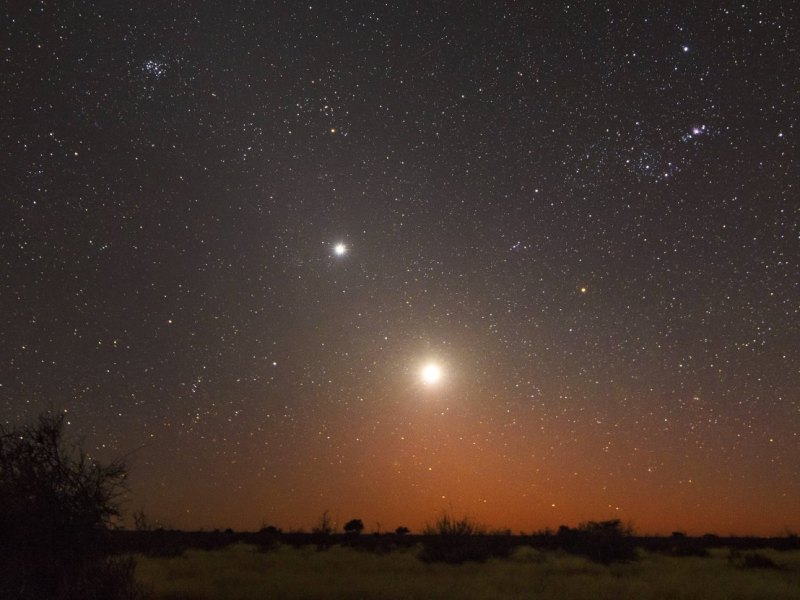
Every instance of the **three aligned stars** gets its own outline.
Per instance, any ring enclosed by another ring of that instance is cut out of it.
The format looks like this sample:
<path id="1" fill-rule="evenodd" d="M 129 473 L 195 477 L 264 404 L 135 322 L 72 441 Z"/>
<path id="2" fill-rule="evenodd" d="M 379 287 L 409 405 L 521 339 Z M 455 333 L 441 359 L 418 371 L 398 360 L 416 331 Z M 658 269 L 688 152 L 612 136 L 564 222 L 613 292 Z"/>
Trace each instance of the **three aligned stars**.
<path id="1" fill-rule="evenodd" d="M 422 383 L 428 386 L 433 386 L 441 382 L 443 375 L 442 368 L 434 362 L 429 362 L 423 366 L 419 373 Z M 348 246 L 343 242 L 337 242 L 332 245 L 333 254 L 339 258 L 346 256 L 349 250 Z M 588 287 L 584 285 L 579 288 L 580 294 L 586 294 L 588 291 Z"/>

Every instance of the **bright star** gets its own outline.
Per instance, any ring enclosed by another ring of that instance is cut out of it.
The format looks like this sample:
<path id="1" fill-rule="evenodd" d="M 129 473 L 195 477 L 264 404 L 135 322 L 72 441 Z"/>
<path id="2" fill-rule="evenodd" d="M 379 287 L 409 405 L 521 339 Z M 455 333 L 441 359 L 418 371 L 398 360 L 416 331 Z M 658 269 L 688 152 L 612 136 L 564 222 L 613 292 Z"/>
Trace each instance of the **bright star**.
<path id="1" fill-rule="evenodd" d="M 422 378 L 424 383 L 431 385 L 437 383 L 441 379 L 442 373 L 440 368 L 437 364 L 430 363 L 425 366 L 422 370 Z"/>
<path id="2" fill-rule="evenodd" d="M 337 243 L 334 247 L 334 253 L 338 256 L 342 256 L 346 254 L 348 249 L 347 248 L 345 244 L 341 243 Z"/>

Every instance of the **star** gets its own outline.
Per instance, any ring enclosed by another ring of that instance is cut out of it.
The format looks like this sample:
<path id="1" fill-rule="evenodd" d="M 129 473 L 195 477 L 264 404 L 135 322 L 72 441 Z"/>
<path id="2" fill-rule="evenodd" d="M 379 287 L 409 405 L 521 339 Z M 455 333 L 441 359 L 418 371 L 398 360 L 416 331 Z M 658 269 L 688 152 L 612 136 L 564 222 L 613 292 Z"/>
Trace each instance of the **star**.
<path id="1" fill-rule="evenodd" d="M 347 253 L 348 249 L 346 245 L 343 243 L 338 243 L 336 244 L 335 244 L 333 249 L 336 256 L 343 256 Z"/>

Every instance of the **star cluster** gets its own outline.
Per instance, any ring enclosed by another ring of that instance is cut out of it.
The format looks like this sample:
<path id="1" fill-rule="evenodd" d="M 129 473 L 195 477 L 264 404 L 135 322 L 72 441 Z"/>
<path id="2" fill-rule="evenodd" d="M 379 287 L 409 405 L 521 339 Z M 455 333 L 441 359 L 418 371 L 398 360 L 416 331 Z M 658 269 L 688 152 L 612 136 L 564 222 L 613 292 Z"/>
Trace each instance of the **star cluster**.
<path id="1" fill-rule="evenodd" d="M 415 527 L 448 506 L 495 526 L 526 530 L 607 517 L 631 520 L 642 530 L 774 534 L 798 526 L 800 428 L 798 127 L 800 76 L 797 8 L 790 3 L 643 3 L 612 7 L 594 3 L 169 2 L 140 7 L 37 1 L 2 8 L 2 218 L 0 222 L 0 422 L 21 423 L 48 409 L 67 411 L 70 429 L 96 457 L 130 456 L 132 505 L 175 527 L 307 527 L 327 508 L 337 517 Z"/>

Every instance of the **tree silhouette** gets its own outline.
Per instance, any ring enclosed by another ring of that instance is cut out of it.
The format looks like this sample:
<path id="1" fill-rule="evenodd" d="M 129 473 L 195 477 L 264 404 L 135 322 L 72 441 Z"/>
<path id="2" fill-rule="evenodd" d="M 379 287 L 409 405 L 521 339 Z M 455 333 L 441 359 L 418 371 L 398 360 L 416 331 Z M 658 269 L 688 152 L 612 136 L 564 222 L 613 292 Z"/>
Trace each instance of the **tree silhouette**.
<path id="1" fill-rule="evenodd" d="M 345 524 L 343 529 L 347 533 L 353 535 L 359 535 L 363 531 L 364 527 L 363 521 L 360 519 L 352 519 Z"/>
<path id="2" fill-rule="evenodd" d="M 325 510 L 321 516 L 316 526 L 312 527 L 312 533 L 318 550 L 328 550 L 331 546 L 331 536 L 335 530 L 328 510 Z"/>
<path id="3" fill-rule="evenodd" d="M 319 535 L 330 535 L 335 531 L 328 509 L 322 514 L 317 523 L 312 529 L 312 533 Z"/>
<path id="4" fill-rule="evenodd" d="M 122 462 L 102 464 L 90 459 L 78 445 L 66 445 L 63 439 L 65 414 L 40 416 L 37 423 L 17 430 L 7 430 L 0 425 L 0 597 L 23 598 L 122 598 L 121 592 L 108 589 L 128 586 L 133 595 L 132 565 L 106 561 L 106 532 L 114 518 L 121 516 L 116 502 L 125 488 L 126 468 Z M 114 584 L 109 579 L 120 579 Z"/>
<path id="5" fill-rule="evenodd" d="M 407 535 L 410 531 L 408 527 L 402 526 L 398 526 L 395 531 L 396 535 L 401 536 Z"/>

